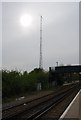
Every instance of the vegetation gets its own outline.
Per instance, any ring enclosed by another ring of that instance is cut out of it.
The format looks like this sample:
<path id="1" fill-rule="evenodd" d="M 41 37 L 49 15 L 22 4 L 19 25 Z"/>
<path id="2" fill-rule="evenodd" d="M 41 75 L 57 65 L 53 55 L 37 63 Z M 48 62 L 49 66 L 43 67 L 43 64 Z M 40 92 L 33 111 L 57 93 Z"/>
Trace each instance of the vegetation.
<path id="1" fill-rule="evenodd" d="M 47 72 L 41 69 L 37 69 L 37 68 L 35 69 L 29 73 L 27 71 L 23 71 L 23 73 L 16 70 L 10 70 L 12 71 L 4 70 L 0 71 L 0 76 L 3 76 L 1 77 L 0 78 L 2 78 L 2 97 L 5 98 L 9 98 L 14 96 L 18 96 L 22 94 L 29 93 L 33 91 L 37 91 L 38 89 L 38 85 L 41 85 L 41 89 L 43 90 L 47 90 L 51 88 L 51 89 L 54 88 L 54 85 L 61 85 L 65 82 L 72 82 L 77 80 L 81 80 L 81 73 L 80 75 L 77 73 L 70 73 L 72 74 L 67 73 L 63 74 L 55 75 L 54 72 L 50 74 Z M 58 83 L 53 83 L 56 81 Z M 49 79 L 52 81 L 47 80 Z"/>
<path id="2" fill-rule="evenodd" d="M 40 83 L 41 83 L 42 89 L 43 90 L 44 90 L 48 88 L 48 72 L 44 71 L 45 70 L 37 69 L 37 68 L 35 69 L 29 73 L 26 72 L 28 71 L 24 71 L 23 73 L 17 71 L 11 70 L 12 71 L 4 70 L 2 72 L 2 89 L 3 87 L 2 94 L 3 92 L 2 97 L 5 98 L 17 95 L 28 92 L 35 91 L 37 90 L 37 84 Z"/>

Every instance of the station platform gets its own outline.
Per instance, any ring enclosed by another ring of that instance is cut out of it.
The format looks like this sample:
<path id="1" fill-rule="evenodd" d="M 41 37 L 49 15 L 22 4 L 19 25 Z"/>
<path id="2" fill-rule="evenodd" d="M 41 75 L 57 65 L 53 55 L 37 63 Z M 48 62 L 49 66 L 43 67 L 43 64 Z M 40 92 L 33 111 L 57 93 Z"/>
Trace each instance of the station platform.
<path id="1" fill-rule="evenodd" d="M 80 90 L 72 101 L 69 105 L 61 116 L 59 120 L 61 120 L 65 118 L 75 118 L 79 120 L 81 120 L 81 90 Z"/>

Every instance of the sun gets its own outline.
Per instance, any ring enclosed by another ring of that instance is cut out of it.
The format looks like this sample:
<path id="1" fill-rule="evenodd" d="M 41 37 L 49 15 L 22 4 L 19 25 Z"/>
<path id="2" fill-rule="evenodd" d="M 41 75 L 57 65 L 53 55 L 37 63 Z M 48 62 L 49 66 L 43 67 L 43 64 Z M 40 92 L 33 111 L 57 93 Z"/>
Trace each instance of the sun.
<path id="1" fill-rule="evenodd" d="M 31 15 L 27 14 L 25 14 L 20 17 L 20 22 L 22 26 L 26 27 L 30 26 L 32 22 L 32 18 Z"/>

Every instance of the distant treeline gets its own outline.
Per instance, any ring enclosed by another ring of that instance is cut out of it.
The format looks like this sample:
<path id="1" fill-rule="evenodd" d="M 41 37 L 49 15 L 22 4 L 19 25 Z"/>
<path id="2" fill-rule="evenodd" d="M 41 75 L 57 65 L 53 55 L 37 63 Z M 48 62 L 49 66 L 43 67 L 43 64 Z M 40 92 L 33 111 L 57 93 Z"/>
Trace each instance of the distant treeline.
<path id="1" fill-rule="evenodd" d="M 12 71 L 7 70 L 3 70 L 0 72 L 0 76 L 2 77 L 2 97 L 5 98 L 11 97 L 13 96 L 20 95 L 24 93 L 29 93 L 33 91 L 37 91 L 40 87 L 43 90 L 47 90 L 53 87 L 51 86 L 50 86 L 49 76 L 49 72 L 45 71 L 41 69 L 35 68 L 37 69 L 35 69 L 32 71 L 28 73 L 27 71 L 20 72 L 16 70 L 10 70 Z M 75 73 L 77 74 L 73 73 L 69 75 L 69 73 L 68 73 L 64 75 L 59 74 L 59 75 L 57 79 L 58 85 L 61 85 L 61 83 L 63 84 L 65 82 L 70 82 L 78 80 L 81 80 L 81 74 L 77 73 Z M 55 81 L 54 74 L 53 76 L 50 80 Z M 53 82 L 52 84 L 54 84 Z M 1 74 L 2 72 L 2 75 Z"/>
<path id="2" fill-rule="evenodd" d="M 45 70 L 37 69 L 37 68 L 35 69 L 29 73 L 27 73 L 27 71 L 22 72 L 24 73 L 17 71 L 12 70 L 10 71 L 6 70 L 2 70 L 2 97 L 5 98 L 10 97 L 16 95 L 17 95 L 28 92 L 35 91 L 37 90 L 37 84 L 40 83 L 41 83 L 42 89 L 48 89 L 48 72 L 44 71 Z"/>

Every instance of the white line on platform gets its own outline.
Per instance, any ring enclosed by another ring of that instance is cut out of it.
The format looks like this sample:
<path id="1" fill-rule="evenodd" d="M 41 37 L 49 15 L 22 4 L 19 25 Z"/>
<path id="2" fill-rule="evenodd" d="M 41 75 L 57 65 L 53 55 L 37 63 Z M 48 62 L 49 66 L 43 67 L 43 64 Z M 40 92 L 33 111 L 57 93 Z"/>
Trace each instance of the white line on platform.
<path id="1" fill-rule="evenodd" d="M 72 101 L 66 109 L 59 119 L 60 120 L 65 117 L 66 114 L 69 110 L 75 100 L 78 96 L 81 91 L 81 90 L 80 90 Z"/>

